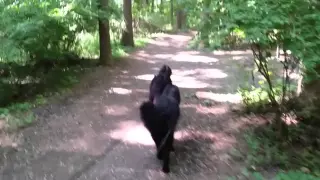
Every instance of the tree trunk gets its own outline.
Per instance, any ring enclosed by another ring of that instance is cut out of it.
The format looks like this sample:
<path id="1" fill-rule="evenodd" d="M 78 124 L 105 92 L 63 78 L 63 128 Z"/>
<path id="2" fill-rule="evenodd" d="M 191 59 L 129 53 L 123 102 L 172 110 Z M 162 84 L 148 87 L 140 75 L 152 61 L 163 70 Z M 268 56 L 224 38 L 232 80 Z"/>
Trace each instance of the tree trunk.
<path id="1" fill-rule="evenodd" d="M 163 13 L 163 0 L 160 0 L 160 4 L 159 11 L 161 13 Z"/>
<path id="2" fill-rule="evenodd" d="M 154 0 L 152 0 L 151 3 L 151 12 L 154 12 L 155 4 Z"/>
<path id="3" fill-rule="evenodd" d="M 178 9 L 180 10 L 177 10 L 177 15 L 176 13 L 177 19 L 177 29 L 180 30 L 182 29 L 183 23 L 183 14 L 182 10 Z"/>
<path id="4" fill-rule="evenodd" d="M 205 12 L 201 15 L 203 16 L 204 24 L 202 28 L 201 28 L 202 30 L 200 32 L 201 39 L 203 42 L 204 47 L 209 47 L 210 45 L 209 40 L 208 29 L 210 29 L 211 28 L 209 15 L 208 12 Z M 211 0 L 205 0 L 204 3 L 204 8 L 206 8 L 210 7 L 211 3 Z"/>
<path id="5" fill-rule="evenodd" d="M 132 20 L 132 5 L 131 0 L 123 0 L 123 10 L 125 21 L 126 26 L 122 34 L 121 44 L 124 46 L 129 46 L 134 47 L 133 33 Z"/>
<path id="6" fill-rule="evenodd" d="M 111 44 L 109 28 L 109 20 L 106 18 L 99 18 L 98 22 L 99 24 L 99 34 L 100 52 L 100 59 L 99 64 L 102 65 L 107 65 L 108 63 L 108 62 L 112 61 L 112 57 Z M 99 7 L 97 8 L 104 10 L 105 12 L 108 4 L 108 0 L 99 0 Z"/>
<path id="7" fill-rule="evenodd" d="M 170 0 L 170 11 L 171 25 L 173 29 L 174 25 L 174 10 L 173 7 L 174 9 L 173 4 L 173 0 Z"/>

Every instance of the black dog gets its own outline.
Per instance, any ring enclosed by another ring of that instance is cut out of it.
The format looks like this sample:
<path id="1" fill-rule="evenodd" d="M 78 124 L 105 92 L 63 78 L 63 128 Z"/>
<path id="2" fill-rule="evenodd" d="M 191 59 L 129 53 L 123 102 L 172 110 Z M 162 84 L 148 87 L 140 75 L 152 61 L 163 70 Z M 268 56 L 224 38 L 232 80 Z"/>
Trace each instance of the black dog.
<path id="1" fill-rule="evenodd" d="M 157 75 L 155 75 L 150 84 L 149 91 L 149 101 L 152 102 L 153 102 L 155 96 L 157 96 L 161 95 L 164 89 L 167 84 L 172 84 L 171 78 L 170 77 L 172 73 L 172 72 L 171 68 L 167 65 L 163 65 L 160 69 Z"/>
<path id="2" fill-rule="evenodd" d="M 167 77 L 170 82 L 171 82 L 170 76 L 172 75 L 172 71 L 170 67 L 168 65 L 164 64 L 160 69 L 158 74 L 162 74 L 165 75 L 166 79 Z"/>
<path id="3" fill-rule="evenodd" d="M 179 88 L 172 84 L 168 84 L 165 88 L 162 94 L 154 97 L 154 102 L 149 101 L 141 103 L 140 110 L 140 116 L 145 126 L 150 133 L 156 145 L 157 149 L 157 158 L 164 161 L 163 164 L 162 171 L 166 173 L 170 172 L 169 164 L 170 162 L 170 151 L 174 151 L 173 144 L 174 138 L 174 134 L 177 123 L 180 116 L 180 106 L 179 108 L 180 100 L 180 95 Z"/>

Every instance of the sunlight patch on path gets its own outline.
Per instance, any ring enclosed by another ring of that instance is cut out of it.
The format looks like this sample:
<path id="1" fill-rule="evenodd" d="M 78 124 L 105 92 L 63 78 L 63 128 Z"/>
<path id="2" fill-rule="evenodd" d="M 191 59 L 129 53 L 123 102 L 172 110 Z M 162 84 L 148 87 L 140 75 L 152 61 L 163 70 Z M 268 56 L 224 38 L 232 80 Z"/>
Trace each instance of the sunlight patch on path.
<path id="1" fill-rule="evenodd" d="M 109 133 L 109 136 L 115 139 L 120 140 L 126 143 L 134 144 L 138 144 L 148 146 L 155 146 L 154 142 L 150 134 L 147 129 L 143 125 L 143 124 L 133 120 L 125 120 L 127 121 L 120 122 L 117 129 Z M 224 133 L 214 133 L 206 131 L 191 130 L 183 129 L 175 132 L 175 140 L 182 141 L 190 139 L 199 138 L 210 140 L 214 149 L 219 150 L 227 149 L 233 146 L 236 141 L 234 137 L 229 136 Z"/>
<path id="2" fill-rule="evenodd" d="M 108 91 L 108 93 L 111 93 L 123 95 L 131 94 L 132 92 L 132 90 L 118 87 L 111 87 Z"/>
<path id="3" fill-rule="evenodd" d="M 224 78 L 228 75 L 224 73 L 217 69 L 213 69 L 203 70 L 200 69 L 199 71 L 190 71 L 185 72 L 185 75 L 171 75 L 171 78 L 174 84 L 181 88 L 189 88 L 198 89 L 210 87 L 214 88 L 218 88 L 221 86 L 215 85 L 214 85 L 201 81 L 201 79 L 216 78 Z M 141 75 L 135 76 L 136 79 L 150 81 L 154 78 L 154 74 L 145 74 Z M 186 74 L 193 75 L 191 76 L 186 76 Z M 200 73 L 200 75 L 196 75 L 196 73 Z"/>
<path id="4" fill-rule="evenodd" d="M 200 76 L 210 78 L 226 78 L 228 75 L 221 70 L 219 69 L 195 69 L 195 70 L 198 75 L 196 76 Z"/>
<path id="5" fill-rule="evenodd" d="M 1 133 L 0 136 L 0 148 L 8 147 L 13 148 L 19 147 L 17 146 L 21 143 L 19 139 L 16 139 L 7 134 L 3 133 Z"/>
<path id="6" fill-rule="evenodd" d="M 139 75 L 134 77 L 137 79 L 151 81 L 153 79 L 154 75 L 155 74 L 143 74 L 145 75 Z"/>
<path id="7" fill-rule="evenodd" d="M 194 77 L 190 77 L 176 76 L 172 75 L 171 78 L 175 85 L 176 85 L 181 88 L 190 88 L 194 89 L 205 88 L 212 86 L 210 84 L 197 80 L 198 79 Z"/>
<path id="8" fill-rule="evenodd" d="M 202 104 L 185 104 L 180 107 L 182 108 L 194 108 L 196 111 L 196 113 L 205 114 L 209 115 L 210 114 L 219 115 L 227 113 L 229 110 L 228 111 L 228 106 L 226 105 L 222 105 L 210 107 L 206 107 L 201 105 Z"/>
<path id="9" fill-rule="evenodd" d="M 241 96 L 237 94 L 221 94 L 210 92 L 201 91 L 197 91 L 196 94 L 196 95 L 198 98 L 214 100 L 215 101 L 222 102 L 239 103 L 241 102 Z"/>
<path id="10" fill-rule="evenodd" d="M 152 57 L 154 57 L 160 59 L 168 59 L 173 57 L 175 55 L 169 54 L 157 54 Z"/>
<path id="11" fill-rule="evenodd" d="M 228 134 L 222 133 L 213 133 L 208 131 L 188 130 L 180 130 L 175 133 L 175 139 L 182 141 L 190 139 L 203 139 L 210 140 L 212 144 L 212 148 L 216 150 L 223 150 L 231 148 L 236 142 L 237 142 L 235 138 L 227 135 Z"/>
<path id="12" fill-rule="evenodd" d="M 205 56 L 197 55 L 193 55 L 187 52 L 181 52 L 179 53 L 173 57 L 172 58 L 173 61 L 182 62 L 189 62 L 212 63 L 220 61 L 216 58 Z"/>
<path id="13" fill-rule="evenodd" d="M 146 145 L 150 146 L 155 144 L 154 143 L 151 137 L 149 132 L 147 130 L 143 125 L 143 124 L 133 120 L 125 120 L 127 121 L 120 122 L 118 126 L 119 126 L 119 128 L 115 130 L 110 132 L 109 134 L 112 138 L 122 140 L 122 141 L 134 144 L 139 144 Z"/>
<path id="14" fill-rule="evenodd" d="M 170 46 L 169 42 L 163 41 L 162 41 L 148 40 L 150 41 L 148 43 L 153 45 L 166 47 Z"/>
<path id="15" fill-rule="evenodd" d="M 111 105 L 113 106 L 106 106 L 104 107 L 105 111 L 104 110 L 105 114 L 114 116 L 118 116 L 125 115 L 130 111 L 129 108 L 128 108 L 125 106 L 115 105 Z"/>
<path id="16" fill-rule="evenodd" d="M 234 51 L 236 50 L 232 51 L 223 51 L 215 50 L 217 51 L 213 51 L 213 55 L 242 55 L 246 54 L 248 55 L 252 55 L 252 51 L 251 50 L 239 51 Z"/>

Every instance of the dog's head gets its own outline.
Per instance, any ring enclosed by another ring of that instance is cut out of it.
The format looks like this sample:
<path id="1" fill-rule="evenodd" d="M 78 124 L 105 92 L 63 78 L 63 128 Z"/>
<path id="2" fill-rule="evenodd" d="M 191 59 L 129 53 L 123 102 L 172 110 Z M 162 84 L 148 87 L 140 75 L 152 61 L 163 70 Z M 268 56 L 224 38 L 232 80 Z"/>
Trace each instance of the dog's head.
<path id="1" fill-rule="evenodd" d="M 164 75 L 168 78 L 170 78 L 171 74 L 172 76 L 172 71 L 170 67 L 167 65 L 165 64 L 160 68 L 159 73 L 159 74 L 163 74 Z"/>

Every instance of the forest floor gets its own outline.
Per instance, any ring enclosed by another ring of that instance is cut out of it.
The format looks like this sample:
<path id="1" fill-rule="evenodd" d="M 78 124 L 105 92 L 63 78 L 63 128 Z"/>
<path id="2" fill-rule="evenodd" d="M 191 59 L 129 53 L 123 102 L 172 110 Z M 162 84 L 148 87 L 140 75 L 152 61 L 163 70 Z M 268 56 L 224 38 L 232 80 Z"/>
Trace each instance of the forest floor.
<path id="1" fill-rule="evenodd" d="M 38 119 L 37 123 L 14 134 L 1 134 L 1 148 L 6 149 L 0 156 L 0 180 L 74 180 L 78 179 L 127 180 L 189 179 L 214 180 L 222 179 L 239 174 L 244 166 L 243 162 L 234 160 L 229 152 L 234 148 L 244 145 L 242 138 L 244 128 L 254 120 L 239 115 L 233 112 L 233 104 L 240 103 L 240 97 L 236 95 L 238 86 L 249 81 L 243 74 L 243 69 L 239 68 L 239 64 L 246 64 L 247 59 L 251 57 L 251 51 L 226 51 L 204 52 L 190 50 L 186 47 L 193 36 L 189 34 L 162 34 L 151 40 L 145 48 L 136 51 L 112 67 L 100 67 L 82 79 L 80 84 L 73 88 L 72 93 L 61 100 L 54 101 L 47 105 L 34 109 Z M 167 175 L 161 172 L 161 162 L 156 159 L 154 145 L 150 135 L 143 126 L 139 118 L 138 106 L 143 100 L 147 99 L 149 82 L 163 64 L 168 64 L 173 70 L 172 81 L 181 88 L 182 100 L 181 106 L 182 114 L 175 137 L 175 144 L 176 152 L 172 153 L 171 173 Z"/>

